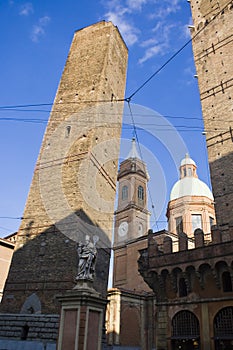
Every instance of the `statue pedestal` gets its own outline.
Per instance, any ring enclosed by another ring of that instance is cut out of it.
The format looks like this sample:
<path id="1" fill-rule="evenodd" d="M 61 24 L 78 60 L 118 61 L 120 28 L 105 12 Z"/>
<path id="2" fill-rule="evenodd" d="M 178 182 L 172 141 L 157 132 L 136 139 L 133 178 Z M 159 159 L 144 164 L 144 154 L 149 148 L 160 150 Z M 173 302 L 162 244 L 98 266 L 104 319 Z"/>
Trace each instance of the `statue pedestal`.
<path id="1" fill-rule="evenodd" d="M 61 313 L 58 343 L 58 350 L 101 350 L 103 324 L 107 300 L 102 298 L 92 287 L 92 282 L 85 280 L 83 281 L 79 281 L 74 289 L 62 295 L 58 295 L 57 298 L 61 303 Z"/>

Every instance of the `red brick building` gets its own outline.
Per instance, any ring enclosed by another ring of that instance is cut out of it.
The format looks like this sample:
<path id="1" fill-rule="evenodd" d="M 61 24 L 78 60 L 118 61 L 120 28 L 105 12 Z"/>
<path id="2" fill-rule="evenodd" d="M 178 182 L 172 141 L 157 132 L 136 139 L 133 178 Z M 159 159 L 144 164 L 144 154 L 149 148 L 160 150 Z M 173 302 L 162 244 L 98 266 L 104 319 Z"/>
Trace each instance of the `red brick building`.
<path id="1" fill-rule="evenodd" d="M 2 298 L 5 283 L 8 273 L 10 266 L 13 253 L 15 247 L 14 243 L 11 242 L 5 239 L 1 239 L 0 237 L 0 267 L 1 265 L 0 272 L 0 303 Z"/>
<path id="2" fill-rule="evenodd" d="M 233 22 L 233 1 L 223 0 L 218 1 L 206 0 L 197 1 L 190 0 L 194 26 L 191 30 L 195 63 L 196 65 L 206 137 L 211 178 L 216 211 L 216 222 L 218 226 L 212 226 L 211 239 L 207 239 L 202 230 L 194 230 L 194 249 L 188 249 L 188 237 L 180 231 L 179 238 L 179 248 L 177 252 L 172 252 L 172 243 L 169 237 L 164 238 L 163 246 L 158 246 L 156 234 L 150 233 L 148 239 L 148 247 L 140 252 L 139 266 L 141 274 L 156 295 L 156 349 L 195 349 L 214 350 L 233 349 L 233 262 L 232 258 L 233 226 L 232 221 L 233 185 L 232 176 L 233 170 L 232 105 L 233 89 L 232 80 Z"/>
<path id="3" fill-rule="evenodd" d="M 200 349 L 200 344 L 211 347 L 214 342 L 208 344 L 207 339 L 210 335 L 214 338 L 213 328 L 209 320 L 208 332 L 203 337 L 201 323 L 206 322 L 208 312 L 214 313 L 215 307 L 223 308 L 229 306 L 229 299 L 232 293 L 230 274 L 231 260 L 231 247 L 230 236 L 222 236 L 214 227 L 211 234 L 210 226 L 215 222 L 215 213 L 212 193 L 206 184 L 198 179 L 196 163 L 187 155 L 181 162 L 180 171 L 180 179 L 173 185 L 167 209 L 170 230 L 165 230 L 153 233 L 142 232 L 138 229 L 140 221 L 148 222 L 149 214 L 147 210 L 146 195 L 142 204 L 138 187 L 141 186 L 146 194 L 148 177 L 146 167 L 138 155 L 133 140 L 132 149 L 127 159 L 121 163 L 118 176 L 119 184 L 118 206 L 115 215 L 114 271 L 113 280 L 113 289 L 108 291 L 107 330 L 109 344 L 116 348 L 139 349 Z M 200 332 L 196 335 L 179 333 L 182 329 L 185 317 L 193 317 Z M 182 319 L 178 322 L 175 317 L 176 312 L 185 311 L 187 313 L 176 314 Z M 175 335 L 172 325 L 175 321 L 178 330 Z M 122 222 L 127 224 L 121 233 Z M 227 241 L 224 245 L 220 244 L 223 240 Z"/>

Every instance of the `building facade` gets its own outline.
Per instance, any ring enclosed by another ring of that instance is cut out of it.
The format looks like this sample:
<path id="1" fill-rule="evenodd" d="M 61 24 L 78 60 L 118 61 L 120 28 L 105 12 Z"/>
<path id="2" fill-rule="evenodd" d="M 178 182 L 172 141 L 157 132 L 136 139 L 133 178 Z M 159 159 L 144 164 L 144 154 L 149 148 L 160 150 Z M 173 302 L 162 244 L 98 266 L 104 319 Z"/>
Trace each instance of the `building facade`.
<path id="1" fill-rule="evenodd" d="M 148 231 L 141 235 L 138 226 L 142 219 L 138 212 L 138 202 L 141 198 L 138 189 L 141 185 L 146 193 L 148 177 L 145 165 L 140 159 L 136 151 L 135 141 L 133 141 L 132 149 L 128 158 L 120 164 L 118 176 L 119 185 L 118 206 L 115 215 L 114 272 L 113 279 L 113 288 L 108 291 L 107 327 L 108 343 L 114 349 L 142 349 L 146 350 L 157 349 L 189 349 L 190 343 L 186 341 L 190 336 L 175 341 L 171 332 L 171 327 L 168 315 L 179 307 L 182 311 L 186 304 L 188 294 L 192 295 L 194 305 L 198 299 L 199 290 L 194 290 L 197 284 L 192 274 L 195 269 L 190 260 L 185 254 L 192 252 L 197 260 L 198 253 L 193 253 L 196 249 L 211 243 L 211 227 L 215 222 L 215 213 L 212 192 L 204 182 L 198 179 L 196 163 L 187 155 L 181 160 L 180 171 L 180 178 L 174 185 L 171 191 L 170 200 L 167 207 L 168 229 L 157 232 Z M 143 207 L 143 213 L 146 223 L 149 216 L 146 201 Z M 201 290 L 205 287 L 207 290 L 204 294 L 208 295 L 208 289 L 209 285 L 204 283 L 205 279 L 203 271 Z M 202 265 L 205 258 L 201 255 L 198 267 L 202 274 Z M 156 273 L 160 258 L 161 260 L 161 274 Z M 213 242 L 220 238 L 217 230 L 215 234 Z M 214 269 L 214 264 L 210 265 L 206 260 L 209 270 Z M 138 171 L 140 182 L 134 181 Z M 193 341 L 200 343 L 200 334 Z M 123 225 L 124 230 L 121 232 L 122 222 L 129 225 Z M 188 266 L 183 267 L 186 258 Z M 219 271 L 215 274 L 221 279 Z M 133 216 L 133 226 L 130 220 Z M 183 287 L 183 293 L 178 289 Z M 184 294 L 179 301 L 179 295 Z M 195 219 L 192 223 L 192 214 Z M 179 254 L 184 258 L 178 258 Z M 201 220 L 196 219 L 197 215 Z M 137 162 L 137 167 L 133 166 Z M 128 194 L 133 193 L 133 197 Z M 214 260 L 216 265 L 218 260 Z M 174 303 L 179 306 L 174 307 Z"/>
<path id="2" fill-rule="evenodd" d="M 14 243 L 10 243 L 12 242 L 5 240 L 7 239 L 0 239 L 0 263 L 1 267 L 0 272 L 0 303 L 1 301 L 5 284 L 10 266 L 13 253 L 15 247 Z"/>
<path id="3" fill-rule="evenodd" d="M 138 271 L 137 262 L 139 255 L 138 251 L 146 246 L 147 242 L 146 238 L 148 229 L 150 213 L 147 208 L 147 184 L 149 177 L 145 163 L 141 160 L 137 151 L 136 142 L 133 138 L 130 152 L 126 159 L 120 165 L 118 176 L 118 204 L 115 213 L 114 238 L 113 250 L 114 254 L 113 273 L 113 288 L 108 291 L 108 303 L 106 315 L 107 341 L 112 348 L 124 347 L 131 349 L 147 349 L 148 343 L 152 345 L 151 333 L 149 329 L 148 319 L 152 317 L 151 309 L 147 307 L 149 297 L 152 306 L 153 304 L 153 293 L 141 276 Z"/>
<path id="4" fill-rule="evenodd" d="M 141 160 L 137 152 L 135 139 L 133 139 L 131 150 L 128 156 L 120 165 L 118 176 L 118 205 L 115 214 L 114 237 L 114 245 L 113 243 L 114 255 L 113 286 L 115 288 L 122 288 L 126 290 L 142 291 L 144 287 L 146 292 L 147 288 L 145 284 L 143 288 L 144 283 L 140 275 L 136 273 L 137 269 L 137 263 L 138 249 L 141 245 L 148 231 L 150 214 L 147 208 L 147 183 L 149 180 L 149 176 L 146 168 L 146 164 Z"/>
<path id="5" fill-rule="evenodd" d="M 233 350 L 233 270 L 232 247 L 233 231 L 231 228 L 231 234 L 228 241 L 224 241 L 220 230 L 215 226 L 212 227 L 211 241 L 205 242 L 205 235 L 201 229 L 196 229 L 194 235 L 194 248 L 188 250 L 188 237 L 183 233 L 178 236 L 179 250 L 173 253 L 172 240 L 169 236 L 164 237 L 163 245 L 157 246 L 157 233 L 150 232 L 148 238 L 148 247 L 140 251 L 139 270 L 144 279 L 153 290 L 155 294 L 155 311 L 154 315 L 155 325 L 155 337 L 156 349 L 176 350 L 180 349 L 185 350 L 201 349 L 206 350 Z"/>
<path id="6" fill-rule="evenodd" d="M 156 235 L 151 232 L 148 238 L 148 247 L 141 251 L 139 262 L 140 273 L 156 295 L 156 344 L 156 349 L 201 349 L 208 350 L 233 349 L 233 272 L 232 249 L 233 234 L 232 225 L 232 195 L 233 191 L 232 168 L 233 145 L 232 140 L 232 94 L 233 90 L 231 54 L 233 50 L 233 1 L 221 0 L 217 1 L 207 0 L 196 1 L 190 0 L 194 27 L 191 30 L 194 56 L 197 72 L 207 145 L 212 185 L 216 211 L 216 220 L 217 226 L 211 226 L 211 239 L 206 239 L 204 232 L 200 229 L 194 230 L 194 249 L 188 249 L 188 236 L 181 231 L 179 235 L 177 252 L 172 251 L 173 243 L 169 237 L 164 238 L 163 245 L 159 247 L 156 241 Z"/>

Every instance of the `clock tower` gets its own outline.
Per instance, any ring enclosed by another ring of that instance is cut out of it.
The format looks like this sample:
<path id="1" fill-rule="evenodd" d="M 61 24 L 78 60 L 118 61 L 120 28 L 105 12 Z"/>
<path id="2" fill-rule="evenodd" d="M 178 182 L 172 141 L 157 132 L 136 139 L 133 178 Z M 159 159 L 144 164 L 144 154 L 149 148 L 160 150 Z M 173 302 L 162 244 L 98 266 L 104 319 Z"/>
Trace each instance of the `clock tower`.
<path id="1" fill-rule="evenodd" d="M 118 189 L 118 204 L 115 213 L 114 242 L 113 246 L 114 252 L 114 266 L 113 287 L 121 287 L 135 290 L 136 287 L 139 287 L 140 283 L 137 278 L 141 279 L 138 273 L 137 263 L 138 255 L 138 250 L 144 248 L 142 245 L 144 241 L 145 236 L 147 236 L 150 214 L 147 208 L 147 183 L 149 180 L 149 176 L 147 172 L 146 165 L 140 158 L 137 151 L 135 139 L 133 137 L 132 141 L 131 150 L 128 156 L 120 165 L 118 176 L 118 180 L 119 184 Z M 136 276 L 132 275 L 132 271 Z"/>
<path id="2" fill-rule="evenodd" d="M 118 194 L 118 205 L 115 214 L 115 224 L 114 245 L 121 245 L 134 239 L 146 235 L 148 230 L 149 217 L 149 213 L 147 209 L 147 183 L 149 179 L 145 163 L 140 158 L 137 151 L 135 139 L 133 137 L 132 142 L 131 150 L 127 158 L 120 164 L 120 168 L 118 174 L 119 187 Z"/>

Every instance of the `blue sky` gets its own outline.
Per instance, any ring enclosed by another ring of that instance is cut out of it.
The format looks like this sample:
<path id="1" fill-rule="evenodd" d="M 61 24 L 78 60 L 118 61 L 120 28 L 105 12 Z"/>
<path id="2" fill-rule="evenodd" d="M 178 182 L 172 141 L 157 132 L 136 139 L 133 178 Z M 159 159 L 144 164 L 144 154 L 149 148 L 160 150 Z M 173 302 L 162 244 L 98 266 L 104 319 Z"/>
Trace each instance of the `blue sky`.
<path id="1" fill-rule="evenodd" d="M 187 27 L 191 22 L 190 4 L 185 0 L 111 0 L 67 1 L 55 0 L 26 1 L 2 0 L 0 4 L 0 19 L 1 27 L 0 42 L 1 46 L 0 83 L 0 150 L 1 156 L 0 189 L 1 196 L 0 211 L 0 238 L 17 230 L 21 220 L 13 219 L 22 216 L 34 168 L 49 114 L 50 106 L 16 107 L 22 105 L 49 104 L 53 102 L 74 32 L 81 28 L 102 20 L 111 20 L 119 29 L 129 49 L 129 55 L 126 92 L 127 98 L 191 38 Z M 151 225 L 154 229 L 166 227 L 165 211 L 169 193 L 178 176 L 176 166 L 177 158 L 181 158 L 183 150 L 179 150 L 179 139 L 184 143 L 184 152 L 186 148 L 197 164 L 199 177 L 209 185 L 208 169 L 205 146 L 197 81 L 194 77 L 195 73 L 191 43 L 186 48 L 140 90 L 132 97 L 131 104 L 137 127 L 137 134 L 144 160 L 148 162 L 150 177 L 150 193 L 155 210 Z M 128 153 L 133 132 L 131 121 L 125 116 L 122 132 L 122 146 L 121 159 Z M 152 204 L 150 200 L 148 204 L 150 211 Z M 158 222 L 155 226 L 155 215 Z"/>

